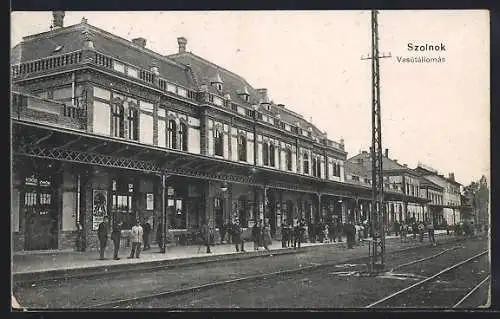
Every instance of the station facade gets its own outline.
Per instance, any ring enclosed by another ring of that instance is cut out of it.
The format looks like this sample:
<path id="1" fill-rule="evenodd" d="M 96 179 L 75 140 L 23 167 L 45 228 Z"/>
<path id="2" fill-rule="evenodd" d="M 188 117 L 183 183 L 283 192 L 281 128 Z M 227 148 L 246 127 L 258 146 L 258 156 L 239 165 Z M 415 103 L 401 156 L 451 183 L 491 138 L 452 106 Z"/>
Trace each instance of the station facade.
<path id="1" fill-rule="evenodd" d="M 204 222 L 219 230 L 225 222 L 238 220 L 247 231 L 258 220 L 268 221 L 274 238 L 281 237 L 281 224 L 292 224 L 302 217 L 309 223 L 325 222 L 332 218 L 360 222 L 371 217 L 371 185 L 354 180 L 349 169 L 360 164 L 356 159 L 348 160 L 343 141 L 334 141 L 314 125 L 283 105 L 270 101 L 266 89 L 255 89 L 243 78 L 186 50 L 187 39 L 178 37 L 179 52 L 167 57 L 148 49 L 144 38 L 127 40 L 90 25 L 84 18 L 78 25 L 63 27 L 63 13 L 54 11 L 54 28 L 50 31 L 26 37 L 12 49 L 11 59 L 13 90 L 11 107 L 13 156 L 12 160 L 11 225 L 14 250 L 74 249 L 79 235 L 85 239 L 86 245 L 78 249 L 93 249 L 97 247 L 96 229 L 106 215 L 112 223 L 123 222 L 122 236 L 128 239 L 128 233 L 136 219 L 152 224 L 154 238 L 160 222 L 166 220 L 168 240 L 186 243 Z M 410 214 L 423 217 L 429 199 L 404 191 L 410 180 L 418 184 L 418 177 L 404 169 L 388 176 L 388 184 L 398 183 L 398 187 L 386 187 L 387 225 Z"/>

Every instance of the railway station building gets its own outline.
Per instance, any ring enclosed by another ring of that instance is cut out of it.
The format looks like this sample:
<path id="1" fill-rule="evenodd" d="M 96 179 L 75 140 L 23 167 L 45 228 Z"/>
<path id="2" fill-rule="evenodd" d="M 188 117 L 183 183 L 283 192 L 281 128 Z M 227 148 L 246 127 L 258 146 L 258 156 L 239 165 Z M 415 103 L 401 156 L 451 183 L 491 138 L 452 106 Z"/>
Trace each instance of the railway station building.
<path id="1" fill-rule="evenodd" d="M 347 160 L 344 142 L 329 139 L 327 134 L 286 106 L 270 101 L 266 88 L 255 88 L 242 77 L 187 50 L 187 39 L 178 37 L 178 53 L 166 56 L 148 49 L 146 38 L 125 39 L 91 25 L 84 17 L 80 24 L 64 27 L 64 12 L 54 12 L 54 24 L 50 31 L 25 37 L 11 52 L 12 92 L 11 106 L 12 132 L 12 159 L 11 224 L 14 251 L 31 250 L 74 249 L 79 235 L 85 238 L 87 250 L 97 248 L 97 227 L 106 215 L 111 223 L 123 222 L 122 236 L 126 239 L 135 219 L 146 220 L 152 225 L 154 238 L 160 221 L 166 220 L 168 240 L 186 244 L 204 222 L 219 230 L 224 222 L 237 220 L 248 230 L 258 220 L 268 220 L 273 237 L 279 238 L 282 223 L 292 224 L 301 218 L 314 223 L 334 218 L 359 221 L 371 218 L 371 185 L 367 175 L 361 180 L 352 180 L 360 166 L 366 172 L 367 153 Z M 395 165 L 390 168 L 385 192 L 389 213 L 387 223 L 411 214 L 422 215 L 429 200 L 418 195 L 419 176 L 409 169 Z M 413 185 L 417 192 L 408 192 L 405 185 Z"/>

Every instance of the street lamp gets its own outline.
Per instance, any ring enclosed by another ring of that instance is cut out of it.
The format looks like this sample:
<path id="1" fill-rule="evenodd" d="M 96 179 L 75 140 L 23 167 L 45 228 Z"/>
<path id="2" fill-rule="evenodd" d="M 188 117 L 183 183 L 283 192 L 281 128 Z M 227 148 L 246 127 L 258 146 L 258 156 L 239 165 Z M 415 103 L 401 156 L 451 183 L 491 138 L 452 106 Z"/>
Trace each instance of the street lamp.
<path id="1" fill-rule="evenodd" d="M 226 216 L 226 204 L 227 206 L 226 195 L 228 190 L 228 186 L 227 182 L 223 182 L 220 188 L 220 189 L 222 193 L 222 219 L 219 231 L 221 234 L 225 235 L 225 230 L 224 232 L 220 231 L 225 227 L 224 224 Z M 224 238 L 221 238 L 221 244 L 224 240 Z"/>

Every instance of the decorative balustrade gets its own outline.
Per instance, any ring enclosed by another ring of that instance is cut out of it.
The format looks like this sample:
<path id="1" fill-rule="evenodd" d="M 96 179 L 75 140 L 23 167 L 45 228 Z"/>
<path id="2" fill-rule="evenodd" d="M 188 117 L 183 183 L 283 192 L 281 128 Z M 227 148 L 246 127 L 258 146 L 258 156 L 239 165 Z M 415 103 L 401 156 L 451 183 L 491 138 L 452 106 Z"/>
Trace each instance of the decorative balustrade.
<path id="1" fill-rule="evenodd" d="M 83 50 L 68 53 L 36 60 L 24 62 L 20 64 L 12 65 L 11 68 L 13 78 L 42 72 L 90 61 L 88 59 L 82 60 Z M 154 72 L 134 67 L 139 70 L 138 78 L 150 85 L 157 87 L 165 92 L 176 94 L 189 99 L 214 103 L 214 95 L 207 92 L 197 92 L 180 87 L 159 77 Z M 120 64 L 127 64 L 119 60 L 96 51 L 92 51 L 90 58 L 93 64 L 107 69 L 114 70 L 114 61 Z M 69 106 L 59 103 L 62 108 L 61 116 L 82 116 L 79 112 L 83 112 L 77 107 Z M 238 110 L 241 106 L 233 102 L 223 99 L 226 107 L 240 114 Z M 280 129 L 285 129 L 282 121 L 275 119 L 265 122 Z M 333 141 L 328 140 L 326 145 L 337 149 L 344 149 L 344 145 Z M 244 107 L 245 111 L 242 115 L 253 119 L 256 111 L 245 108 Z M 290 131 L 295 134 L 299 134 L 299 127 L 290 124 Z M 262 113 L 258 112 L 256 117 L 262 121 Z M 30 95 L 29 100 L 33 102 L 38 98 Z M 50 102 L 44 100 L 47 105 L 58 102 Z M 179 90 L 182 90 L 184 94 L 179 94 Z M 311 137 L 309 131 L 307 136 Z M 135 79 L 138 79 L 136 74 Z M 121 73 L 126 75 L 123 71 Z"/>
<path id="2" fill-rule="evenodd" d="M 79 64 L 82 60 L 82 51 L 75 51 L 69 53 L 45 58 L 26 62 L 12 66 L 11 69 L 13 77 L 50 70 L 59 68 L 68 65 Z"/>
<path id="3" fill-rule="evenodd" d="M 86 116 L 87 109 L 83 106 L 74 105 L 42 98 L 24 93 L 12 92 L 11 107 L 11 114 L 12 118 L 41 122 L 47 122 L 72 127 L 70 128 L 84 129 L 86 126 Z"/>

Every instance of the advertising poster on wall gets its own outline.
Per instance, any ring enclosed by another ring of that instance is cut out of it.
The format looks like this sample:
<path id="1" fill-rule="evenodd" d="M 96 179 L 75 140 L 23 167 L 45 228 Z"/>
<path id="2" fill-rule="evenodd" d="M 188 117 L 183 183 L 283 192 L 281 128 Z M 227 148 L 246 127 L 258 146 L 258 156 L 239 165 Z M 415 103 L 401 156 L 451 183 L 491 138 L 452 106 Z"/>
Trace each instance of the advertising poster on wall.
<path id="1" fill-rule="evenodd" d="M 92 228 L 93 230 L 97 230 L 100 223 L 103 221 L 104 217 L 108 215 L 107 212 L 107 191 L 105 190 L 93 190 L 93 201 L 92 224 Z"/>

